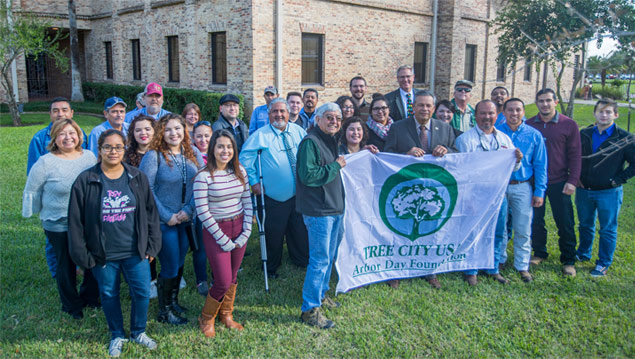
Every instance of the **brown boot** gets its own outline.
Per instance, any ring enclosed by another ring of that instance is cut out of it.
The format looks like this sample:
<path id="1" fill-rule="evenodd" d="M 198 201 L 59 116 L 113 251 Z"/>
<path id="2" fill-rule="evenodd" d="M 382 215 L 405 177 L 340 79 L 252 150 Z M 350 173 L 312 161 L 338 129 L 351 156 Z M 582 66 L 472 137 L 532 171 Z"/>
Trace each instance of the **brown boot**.
<path id="1" fill-rule="evenodd" d="M 215 330 L 214 326 L 215 318 L 217 315 L 221 306 L 221 302 L 216 301 L 215 299 L 208 294 L 201 314 L 198 319 L 199 327 L 202 332 L 206 337 L 211 338 L 215 336 Z"/>
<path id="2" fill-rule="evenodd" d="M 237 284 L 232 284 L 228 290 L 225 295 L 218 315 L 219 321 L 223 323 L 226 327 L 232 329 L 243 330 L 243 326 L 233 320 L 232 314 L 234 309 L 234 303 L 236 291 Z"/>

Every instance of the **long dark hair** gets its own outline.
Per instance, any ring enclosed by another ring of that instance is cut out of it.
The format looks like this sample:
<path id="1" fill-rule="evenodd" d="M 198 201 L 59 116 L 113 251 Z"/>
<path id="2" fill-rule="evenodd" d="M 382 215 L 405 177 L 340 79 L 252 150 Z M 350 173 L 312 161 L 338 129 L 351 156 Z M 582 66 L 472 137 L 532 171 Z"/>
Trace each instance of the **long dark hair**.
<path id="1" fill-rule="evenodd" d="M 179 121 L 183 128 L 184 136 L 181 143 L 182 153 L 185 157 L 194 163 L 198 167 L 199 165 L 191 145 L 191 142 L 184 119 L 180 115 L 171 113 L 163 116 L 155 127 L 155 135 L 150 145 L 149 149 L 157 151 L 157 156 L 160 152 L 169 166 L 172 166 L 172 162 L 168 156 L 169 148 L 164 139 L 165 134 L 164 134 L 167 123 L 171 120 L 175 120 Z"/>
<path id="2" fill-rule="evenodd" d="M 375 93 L 377 94 L 373 94 L 371 104 L 370 102 L 369 111 L 369 116 L 372 118 L 374 104 L 377 102 L 382 101 L 388 106 L 389 103 L 382 93 L 381 94 Z M 390 109 L 388 115 L 390 119 L 391 118 Z"/>
<path id="3" fill-rule="evenodd" d="M 211 137 L 207 153 L 207 157 L 208 159 L 207 164 L 203 170 L 208 170 L 213 180 L 214 176 L 214 172 L 218 169 L 216 163 L 216 159 L 214 155 L 214 149 L 219 138 L 224 137 L 229 138 L 231 142 L 233 150 L 233 156 L 227 167 L 228 172 L 233 172 L 243 186 L 246 182 L 244 175 L 240 169 L 240 164 L 238 158 L 238 151 L 236 142 L 233 135 L 227 129 L 219 129 L 221 130 L 214 131 Z"/>
<path id="4" fill-rule="evenodd" d="M 352 116 L 343 122 L 342 125 L 340 140 L 340 143 L 347 147 L 346 131 L 352 124 L 356 123 L 360 123 L 362 128 L 363 134 L 362 139 L 360 143 L 360 150 L 365 146 L 368 139 L 368 128 L 365 122 L 360 117 L 356 116 Z"/>
<path id="5" fill-rule="evenodd" d="M 143 115 L 139 115 L 133 119 L 131 123 L 128 131 L 127 140 L 127 148 L 124 157 L 124 161 L 133 166 L 138 167 L 144 154 L 138 153 L 139 145 L 135 138 L 134 133 L 137 123 L 143 121 L 149 121 L 154 130 L 156 122 L 152 117 Z M 153 140 L 156 135 L 156 131 L 153 137 Z M 152 139 L 150 143 L 151 145 Z"/>
<path id="6" fill-rule="evenodd" d="M 354 111 L 352 116 L 351 117 L 360 115 L 358 106 L 356 104 L 352 99 L 352 97 L 348 96 L 341 96 L 337 98 L 336 102 L 340 108 L 341 109 L 343 109 L 344 104 L 347 100 L 350 101 L 353 106 Z"/>

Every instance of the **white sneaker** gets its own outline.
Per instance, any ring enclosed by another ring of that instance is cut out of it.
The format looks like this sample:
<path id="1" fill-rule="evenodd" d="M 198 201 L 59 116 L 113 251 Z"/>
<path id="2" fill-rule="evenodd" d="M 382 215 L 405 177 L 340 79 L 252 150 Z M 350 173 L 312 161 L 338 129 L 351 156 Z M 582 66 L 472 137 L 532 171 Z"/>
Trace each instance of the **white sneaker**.
<path id="1" fill-rule="evenodd" d="M 132 342 L 134 342 L 143 346 L 147 347 L 148 349 L 153 350 L 157 348 L 157 346 L 156 342 L 152 339 L 144 332 L 143 332 L 136 337 L 135 338 L 131 337 Z"/>
<path id="2" fill-rule="evenodd" d="M 184 278 L 182 276 L 181 278 L 181 282 L 180 280 L 179 288 L 182 289 L 186 287 L 186 282 Z"/>
<path id="3" fill-rule="evenodd" d="M 152 280 L 150 284 L 150 299 L 158 298 L 157 297 L 157 285 L 156 280 Z"/>
<path id="4" fill-rule="evenodd" d="M 119 337 L 118 338 L 112 339 L 110 342 L 109 348 L 108 349 L 110 358 L 111 357 L 119 357 L 121 354 L 123 346 L 124 343 L 128 341 L 129 340 Z"/>

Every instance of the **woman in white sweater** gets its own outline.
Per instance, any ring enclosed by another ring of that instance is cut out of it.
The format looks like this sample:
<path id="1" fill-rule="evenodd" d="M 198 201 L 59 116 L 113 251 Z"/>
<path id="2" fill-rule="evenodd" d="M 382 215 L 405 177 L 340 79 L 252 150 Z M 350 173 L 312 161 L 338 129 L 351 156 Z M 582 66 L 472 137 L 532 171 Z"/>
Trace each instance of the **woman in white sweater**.
<path id="1" fill-rule="evenodd" d="M 216 315 L 226 327 L 241 330 L 243 326 L 234 321 L 232 316 L 237 284 L 237 273 L 243 258 L 247 241 L 251 233 L 252 219 L 252 206 L 246 172 L 239 163 L 237 146 L 233 136 L 229 131 L 223 129 L 213 132 L 208 149 L 208 161 L 206 166 L 196 177 L 194 183 L 194 196 L 198 218 L 203 224 L 203 239 L 207 257 L 214 274 L 214 282 L 207 295 L 205 304 L 199 319 L 199 327 L 206 337 L 215 336 L 214 323 Z"/>
<path id="2" fill-rule="evenodd" d="M 23 195 L 22 215 L 29 218 L 35 213 L 39 213 L 45 233 L 53 247 L 58 261 L 58 268 L 56 276 L 58 290 L 62 304 L 62 311 L 69 313 L 74 319 L 82 319 L 84 306 L 99 307 L 99 295 L 97 283 L 91 271 L 84 271 L 84 278 L 79 294 L 76 288 L 76 264 L 70 259 L 68 244 L 68 207 L 71 188 L 75 180 L 80 173 L 94 165 L 97 161 L 92 151 L 82 151 L 83 136 L 80 128 L 72 119 L 64 119 L 55 121 L 51 129 L 51 141 L 48 147 L 49 153 L 39 158 L 29 173 Z"/>

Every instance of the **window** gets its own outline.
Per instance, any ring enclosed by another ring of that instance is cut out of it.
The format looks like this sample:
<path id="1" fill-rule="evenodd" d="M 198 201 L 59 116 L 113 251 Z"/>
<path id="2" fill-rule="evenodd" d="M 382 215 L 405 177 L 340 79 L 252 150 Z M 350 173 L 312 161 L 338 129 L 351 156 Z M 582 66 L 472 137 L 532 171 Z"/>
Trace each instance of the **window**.
<path id="1" fill-rule="evenodd" d="M 212 82 L 215 84 L 227 84 L 227 64 L 226 41 L 226 32 L 217 32 L 211 34 L 211 40 L 212 44 L 211 48 L 212 68 Z"/>
<path id="2" fill-rule="evenodd" d="M 167 36 L 168 50 L 168 74 L 169 82 L 179 82 L 179 49 L 178 36 Z"/>
<path id="3" fill-rule="evenodd" d="M 323 35 L 319 34 L 303 33 L 302 36 L 302 84 L 313 85 L 317 84 L 322 85 L 323 83 Z"/>
<path id="4" fill-rule="evenodd" d="M 464 78 L 472 82 L 475 82 L 476 57 L 477 51 L 477 45 L 466 45 L 465 60 L 464 74 Z"/>
<path id="5" fill-rule="evenodd" d="M 574 81 L 577 79 L 580 74 L 581 69 L 580 68 L 580 55 L 575 55 L 574 65 L 573 80 Z"/>
<path id="6" fill-rule="evenodd" d="M 141 69 L 140 48 L 140 44 L 139 39 L 133 39 L 135 40 L 131 40 L 132 54 L 133 79 L 136 80 L 141 80 Z"/>
<path id="7" fill-rule="evenodd" d="M 526 81 L 531 81 L 532 63 L 532 57 L 530 56 L 528 57 L 527 57 L 525 61 L 524 74 L 523 80 Z"/>
<path id="8" fill-rule="evenodd" d="M 504 82 L 506 78 L 506 65 L 505 61 L 501 59 L 501 54 L 499 50 L 499 53 L 497 61 L 497 70 L 496 81 L 499 82 Z"/>
<path id="9" fill-rule="evenodd" d="M 413 68 L 415 75 L 415 83 L 425 83 L 426 81 L 427 54 L 428 48 L 428 43 L 422 42 L 415 42 L 414 57 L 414 61 Z"/>
<path id="10" fill-rule="evenodd" d="M 113 73 L 112 52 L 112 43 L 110 42 L 104 42 L 105 48 L 106 71 L 106 78 L 109 79 L 113 79 Z"/>

